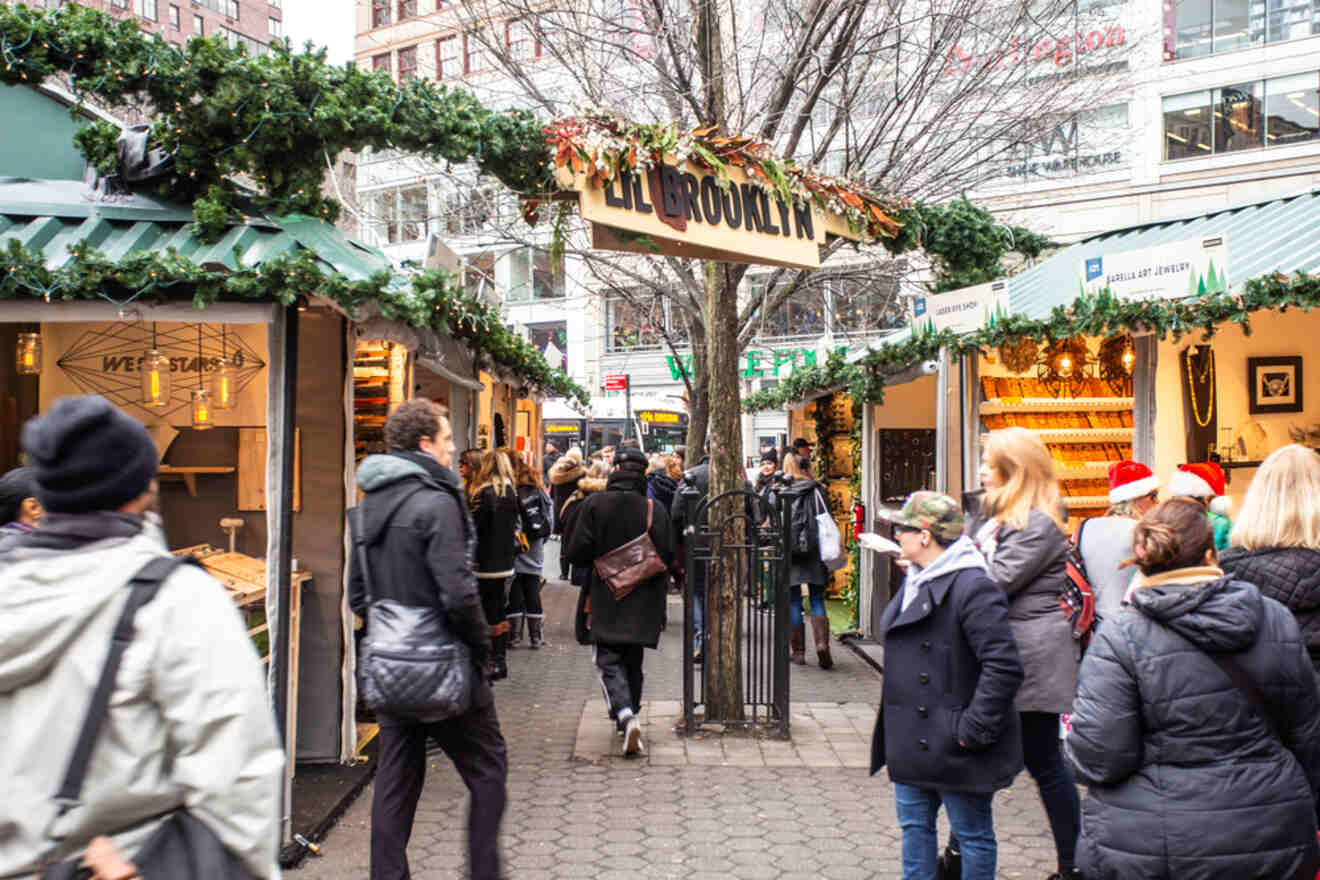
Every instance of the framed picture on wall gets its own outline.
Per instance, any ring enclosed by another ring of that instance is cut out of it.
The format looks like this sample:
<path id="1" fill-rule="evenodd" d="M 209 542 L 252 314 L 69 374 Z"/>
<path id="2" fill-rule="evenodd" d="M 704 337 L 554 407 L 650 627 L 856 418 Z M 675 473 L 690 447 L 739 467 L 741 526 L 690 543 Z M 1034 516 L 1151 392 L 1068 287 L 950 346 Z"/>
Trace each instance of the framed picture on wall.
<path id="1" fill-rule="evenodd" d="M 1302 358 L 1298 356 L 1286 357 L 1271 357 L 1247 358 L 1249 390 L 1249 410 L 1250 414 L 1293 413 L 1303 411 L 1303 387 Z"/>

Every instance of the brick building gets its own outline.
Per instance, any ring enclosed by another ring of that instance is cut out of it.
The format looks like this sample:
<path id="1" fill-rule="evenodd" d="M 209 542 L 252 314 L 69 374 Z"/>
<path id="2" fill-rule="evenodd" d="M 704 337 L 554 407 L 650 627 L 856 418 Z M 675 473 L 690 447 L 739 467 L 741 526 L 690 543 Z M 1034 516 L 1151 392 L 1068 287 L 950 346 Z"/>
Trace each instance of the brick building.
<path id="1" fill-rule="evenodd" d="M 25 0 L 26 5 L 34 7 L 58 8 L 69 2 L 104 11 L 116 16 L 136 19 L 143 30 L 159 34 L 179 46 L 194 36 L 223 36 L 230 45 L 244 44 L 250 53 L 263 54 L 272 39 L 283 37 L 282 14 L 282 0 L 160 0 Z M 13 6 L 12 0 L 0 0 Z"/>

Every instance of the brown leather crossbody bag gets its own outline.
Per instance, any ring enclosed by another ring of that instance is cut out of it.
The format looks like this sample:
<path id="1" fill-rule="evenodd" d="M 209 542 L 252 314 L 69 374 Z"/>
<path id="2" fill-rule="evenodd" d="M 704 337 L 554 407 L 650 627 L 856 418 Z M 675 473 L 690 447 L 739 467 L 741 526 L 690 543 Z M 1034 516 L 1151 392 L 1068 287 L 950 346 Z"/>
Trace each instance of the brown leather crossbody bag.
<path id="1" fill-rule="evenodd" d="M 649 534 L 653 517 L 653 501 L 648 498 L 646 525 L 641 535 L 597 558 L 594 562 L 594 568 L 597 574 L 609 587 L 616 601 L 624 599 L 641 583 L 658 574 L 665 572 L 666 568 Z"/>

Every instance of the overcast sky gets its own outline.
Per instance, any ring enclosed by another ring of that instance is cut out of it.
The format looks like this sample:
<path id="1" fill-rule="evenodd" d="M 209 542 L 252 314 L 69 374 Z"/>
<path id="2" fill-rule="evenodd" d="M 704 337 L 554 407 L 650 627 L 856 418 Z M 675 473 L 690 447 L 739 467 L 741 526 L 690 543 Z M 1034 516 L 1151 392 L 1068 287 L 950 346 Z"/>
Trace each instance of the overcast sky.
<path id="1" fill-rule="evenodd" d="M 355 12 L 354 0 L 284 0 L 283 7 L 284 33 L 299 50 L 306 40 L 329 47 L 329 62 L 337 64 L 351 60 L 353 51 Z"/>

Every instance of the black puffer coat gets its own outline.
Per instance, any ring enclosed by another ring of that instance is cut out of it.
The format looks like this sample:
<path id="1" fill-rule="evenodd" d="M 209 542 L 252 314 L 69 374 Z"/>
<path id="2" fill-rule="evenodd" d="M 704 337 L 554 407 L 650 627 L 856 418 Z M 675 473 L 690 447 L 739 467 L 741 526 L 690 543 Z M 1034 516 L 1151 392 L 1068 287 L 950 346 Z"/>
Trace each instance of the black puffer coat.
<path id="1" fill-rule="evenodd" d="M 622 600 L 616 600 L 608 585 L 600 579 L 592 566 L 597 558 L 640 536 L 646 528 L 648 502 L 652 510 L 650 537 L 667 567 L 674 559 L 673 535 L 668 512 L 660 505 L 646 498 L 646 479 L 639 470 L 617 469 L 609 476 L 606 491 L 590 495 L 580 503 L 576 518 L 565 533 L 565 550 L 571 563 L 589 570 L 577 604 L 576 635 L 581 644 L 601 643 L 656 647 L 664 625 L 669 576 L 663 572 L 640 584 Z M 589 626 L 585 604 L 590 597 Z"/>
<path id="2" fill-rule="evenodd" d="M 477 542 L 475 568 L 477 579 L 495 579 L 511 577 L 514 572 L 514 562 L 519 551 L 514 534 L 520 527 L 521 518 L 516 492 L 512 487 L 497 495 L 493 486 L 486 486 L 470 501 L 472 514 L 476 529 Z"/>
<path id="3" fill-rule="evenodd" d="M 1079 781 L 1088 785 L 1077 862 L 1088 880 L 1288 878 L 1304 856 L 1318 858 L 1315 794 L 1320 783 L 1320 694 L 1295 620 L 1287 610 L 1247 583 L 1222 576 L 1216 569 L 1187 569 L 1152 580 L 1134 592 L 1130 605 L 1098 629 L 1084 660 L 1065 750 Z M 1255 708 L 1206 652 L 1230 653 L 1258 687 L 1281 728 L 1273 734 Z"/>
<path id="4" fill-rule="evenodd" d="M 1224 551 L 1220 558 L 1220 566 L 1225 573 L 1255 585 L 1263 595 L 1276 600 L 1287 607 L 1296 618 L 1316 672 L 1320 676 L 1320 551 L 1304 548 L 1275 548 L 1248 550 L 1234 547 Z"/>

